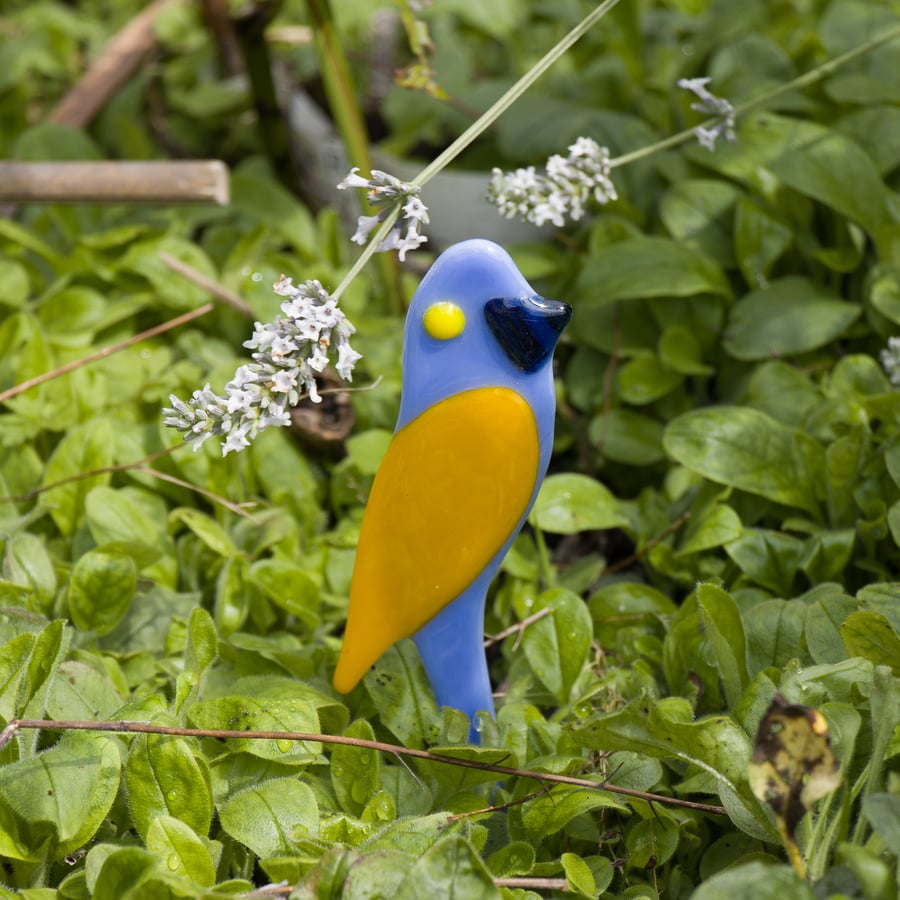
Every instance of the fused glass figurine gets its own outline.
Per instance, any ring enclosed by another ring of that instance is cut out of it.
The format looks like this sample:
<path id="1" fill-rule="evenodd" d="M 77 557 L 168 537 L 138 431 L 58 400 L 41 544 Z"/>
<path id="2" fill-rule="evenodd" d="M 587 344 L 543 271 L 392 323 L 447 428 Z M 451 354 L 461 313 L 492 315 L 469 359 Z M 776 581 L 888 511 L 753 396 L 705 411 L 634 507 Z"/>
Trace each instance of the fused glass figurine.
<path id="1" fill-rule="evenodd" d="M 399 638 L 413 637 L 439 704 L 465 711 L 473 725 L 469 739 L 477 741 L 474 725 L 479 710 L 493 715 L 494 706 L 483 645 L 483 619 L 487 589 L 534 502 L 549 462 L 553 440 L 555 408 L 551 355 L 572 314 L 569 304 L 537 296 L 504 250 L 488 240 L 469 240 L 450 247 L 438 258 L 417 289 L 407 315 L 404 338 L 401 406 L 395 433 L 376 476 L 363 519 L 351 588 L 348 621 L 333 684 L 340 692 L 350 691 L 381 654 Z"/>

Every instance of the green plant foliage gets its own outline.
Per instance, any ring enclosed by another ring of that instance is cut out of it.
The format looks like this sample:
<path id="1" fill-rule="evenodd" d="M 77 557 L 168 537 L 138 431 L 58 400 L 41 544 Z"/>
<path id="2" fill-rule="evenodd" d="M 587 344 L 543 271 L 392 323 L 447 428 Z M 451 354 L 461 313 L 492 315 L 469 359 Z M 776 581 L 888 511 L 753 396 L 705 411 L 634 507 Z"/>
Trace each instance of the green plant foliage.
<path id="1" fill-rule="evenodd" d="M 582 135 L 609 146 L 618 201 L 594 206 L 561 233 L 507 246 L 539 293 L 571 302 L 574 318 L 556 355 L 557 432 L 549 476 L 488 597 L 485 627 L 498 716 L 480 721 L 481 746 L 469 746 L 466 717 L 436 705 L 413 641 L 390 647 L 349 696 L 332 689 L 363 507 L 399 410 L 401 309 L 438 246 L 432 239 L 397 278 L 371 263 L 340 297 L 362 354 L 352 393 L 304 410 L 305 425 L 267 431 L 240 455 L 181 446 L 161 423 L 161 406 L 208 383 L 219 391 L 243 358 L 251 320 L 228 306 L 82 366 L 77 361 L 208 302 L 211 294 L 161 261 L 166 252 L 241 296 L 259 321 L 279 311 L 271 286 L 282 274 L 337 287 L 356 256 L 337 207 L 312 208 L 307 172 L 275 172 L 272 134 L 256 129 L 252 78 L 230 76 L 197 4 L 171 4 L 156 22 L 157 51 L 81 131 L 45 121 L 86 63 L 143 5 L 7 1 L 0 27 L 0 155 L 9 160 L 223 158 L 231 168 L 229 205 L 178 207 L 23 204 L 0 218 L 0 393 L 0 502 L 0 726 L 16 719 L 114 722 L 110 733 L 21 729 L 0 750 L 0 897 L 58 900 L 239 897 L 281 881 L 294 898 L 625 898 L 891 900 L 900 885 L 900 356 L 886 343 L 900 330 L 900 39 L 889 40 L 758 103 L 760 97 L 900 27 L 894 0 L 831 0 L 802 4 L 705 0 L 622 0 L 464 152 L 465 169 L 539 167 Z M 391 5 L 332 2 L 331 34 L 345 50 L 365 117 L 387 152 L 432 158 L 597 5 L 593 1 L 400 4 L 414 49 L 388 52 L 372 17 Z M 827 724 L 841 785 L 814 801 L 793 835 L 808 878 L 790 866 L 773 812 L 751 790 L 752 741 L 776 695 Z M 315 25 L 317 4 L 286 0 L 271 27 L 270 51 L 287 85 L 321 96 L 315 43 L 284 43 L 282 26 Z M 647 146 L 703 122 L 677 80 L 704 77 L 737 107 L 736 140 L 707 150 L 689 132 L 649 154 Z M 392 71 L 425 59 L 450 102 L 389 82 Z M 228 737 L 129 733 L 127 722 L 238 733 Z M 349 438 L 322 444 L 336 410 L 354 419 Z M 70 363 L 73 370 L 19 393 L 14 387 Z M 521 770 L 578 782 L 543 784 Z M 490 210 L 468 215 L 473 237 Z M 442 757 L 405 759 L 403 748 Z"/>

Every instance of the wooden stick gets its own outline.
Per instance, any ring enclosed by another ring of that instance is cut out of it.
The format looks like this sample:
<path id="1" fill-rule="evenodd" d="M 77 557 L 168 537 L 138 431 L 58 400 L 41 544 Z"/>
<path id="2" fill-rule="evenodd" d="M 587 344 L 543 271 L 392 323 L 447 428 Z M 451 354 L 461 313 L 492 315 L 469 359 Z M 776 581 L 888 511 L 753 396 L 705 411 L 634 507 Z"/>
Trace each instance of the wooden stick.
<path id="1" fill-rule="evenodd" d="M 75 128 L 82 128 L 90 122 L 109 99 L 134 72 L 155 43 L 153 25 L 160 12 L 175 0 L 155 0 L 125 26 L 103 49 L 85 73 L 48 116 L 47 121 Z"/>
<path id="2" fill-rule="evenodd" d="M 0 162 L 0 202 L 120 203 L 206 203 L 227 204 L 229 199 L 229 174 L 225 164 L 217 160 L 197 161 L 95 161 L 61 162 Z"/>

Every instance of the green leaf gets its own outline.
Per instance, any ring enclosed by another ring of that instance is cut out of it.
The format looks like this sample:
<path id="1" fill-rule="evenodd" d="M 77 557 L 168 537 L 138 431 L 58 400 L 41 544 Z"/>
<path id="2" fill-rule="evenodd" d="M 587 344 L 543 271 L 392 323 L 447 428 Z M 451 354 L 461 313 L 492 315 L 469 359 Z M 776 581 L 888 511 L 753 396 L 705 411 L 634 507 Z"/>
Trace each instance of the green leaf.
<path id="1" fill-rule="evenodd" d="M 188 708 L 188 717 L 193 726 L 199 728 L 246 731 L 289 732 L 309 734 L 319 733 L 319 722 L 315 707 L 307 699 L 273 699 L 243 696 L 230 696 L 201 701 Z M 313 741 L 299 741 L 275 738 L 262 740 L 248 739 L 229 739 L 228 743 L 233 749 L 243 751 L 263 759 L 281 763 L 305 765 L 316 760 L 322 745 Z"/>
<path id="2" fill-rule="evenodd" d="M 628 831 L 626 837 L 626 846 L 628 850 L 628 865 L 636 870 L 665 864 L 674 854 L 678 846 L 680 837 L 678 824 L 667 816 L 660 815 L 654 818 L 641 820 Z"/>
<path id="3" fill-rule="evenodd" d="M 818 664 L 838 663 L 847 657 L 839 629 L 849 614 L 857 609 L 858 605 L 853 599 L 839 591 L 837 593 L 814 601 L 807 608 L 804 632 L 805 641 L 814 662 Z"/>
<path id="4" fill-rule="evenodd" d="M 727 544 L 739 538 L 744 528 L 737 513 L 726 503 L 712 503 L 689 520 L 677 552 L 677 556 L 684 556 L 697 553 Z"/>
<path id="5" fill-rule="evenodd" d="M 773 599 L 756 604 L 744 613 L 744 624 L 747 640 L 747 655 L 749 670 L 754 675 L 770 667 L 783 667 L 793 660 L 807 661 L 802 643 L 807 609 L 795 600 Z"/>
<path id="6" fill-rule="evenodd" d="M 844 570 L 850 562 L 856 541 L 856 533 L 854 528 L 848 528 L 838 531 L 829 531 L 811 536 L 805 543 L 804 557 L 800 565 L 813 584 L 826 583 L 832 579 L 838 579 L 842 577 Z"/>
<path id="7" fill-rule="evenodd" d="M 861 315 L 861 306 L 839 299 L 810 279 L 797 276 L 789 276 L 774 281 L 764 288 L 751 292 L 736 302 L 731 311 L 724 339 L 725 349 L 737 359 L 754 361 L 802 354 L 826 345 L 841 335 Z"/>
<path id="8" fill-rule="evenodd" d="M 531 843 L 537 843 L 558 832 L 574 819 L 579 816 L 597 809 L 607 809 L 623 812 L 627 812 L 627 807 L 613 795 L 604 791 L 599 781 L 597 789 L 565 785 L 557 785 L 530 802 L 522 809 L 521 820 L 525 836 Z"/>
<path id="9" fill-rule="evenodd" d="M 584 897 L 595 898 L 597 891 L 593 875 L 585 860 L 573 853 L 567 852 L 562 854 L 561 861 L 569 890 L 575 892 Z"/>
<path id="10" fill-rule="evenodd" d="M 50 718 L 58 720 L 103 720 L 109 718 L 123 706 L 124 699 L 117 689 L 100 659 L 92 665 L 78 660 L 69 659 L 61 664 L 51 692 L 47 698 L 46 711 Z"/>
<path id="11" fill-rule="evenodd" d="M 253 587 L 249 582 L 249 564 L 245 556 L 239 553 L 224 560 L 215 583 L 215 623 L 223 637 L 228 637 L 241 628 L 249 616 L 254 593 Z"/>
<path id="12" fill-rule="evenodd" d="M 378 900 L 394 896 L 395 892 L 416 861 L 406 854 L 389 850 L 382 850 L 365 854 L 351 864 L 352 866 L 343 878 L 338 877 L 334 881 L 337 894 L 323 894 L 321 879 L 316 886 L 315 900 L 325 896 L 340 896 L 341 900 Z M 301 893 L 300 900 L 307 900 L 307 896 Z"/>
<path id="13" fill-rule="evenodd" d="M 530 517 L 536 526 L 544 531 L 562 534 L 573 534 L 580 531 L 621 527 L 629 523 L 621 511 L 617 500 L 600 482 L 587 476 L 573 473 L 552 475 L 544 480 Z"/>
<path id="14" fill-rule="evenodd" d="M 498 781 L 501 776 L 488 770 L 454 765 L 441 762 L 423 760 L 418 762 L 418 766 L 424 777 L 424 782 L 431 788 L 434 795 L 434 803 L 439 806 L 445 806 L 452 797 L 475 786 Z M 487 765 L 499 765 L 516 768 L 518 764 L 516 755 L 505 749 L 475 746 L 438 746 L 431 747 L 429 751 L 441 756 Z M 468 726 L 463 732 L 463 740 L 467 737 Z"/>
<path id="15" fill-rule="evenodd" d="M 656 237 L 642 237 L 623 241 L 604 248 L 591 256 L 578 277 L 576 289 L 585 302 L 592 305 L 601 305 L 620 300 L 654 297 L 688 297 L 706 293 L 728 297 L 731 292 L 726 278 L 718 266 L 704 256 L 677 241 Z"/>
<path id="16" fill-rule="evenodd" d="M 70 286 L 47 298 L 40 307 L 39 316 L 43 329 L 53 343 L 59 346 L 69 346 L 78 347 L 88 345 L 92 335 L 103 323 L 103 317 L 107 307 L 106 301 L 100 292 L 81 286 Z"/>
<path id="17" fill-rule="evenodd" d="M 778 531 L 754 528 L 744 530 L 740 536 L 725 547 L 727 553 L 748 577 L 782 597 L 791 596 L 794 579 L 804 554 L 804 544 L 798 539 Z"/>
<path id="18" fill-rule="evenodd" d="M 857 598 L 864 608 L 883 614 L 891 623 L 896 630 L 900 631 L 900 585 L 893 582 L 868 584 L 857 592 Z"/>
<path id="19" fill-rule="evenodd" d="M 120 758 L 116 743 L 112 738 L 81 733 L 71 733 L 63 736 L 55 746 L 39 755 L 14 762 L 0 768 L 0 800 L 29 824 L 36 834 L 42 834 L 42 825 L 49 826 L 53 844 L 53 858 L 60 859 L 87 844 L 96 833 L 111 808 L 118 790 L 120 774 Z"/>
<path id="20" fill-rule="evenodd" d="M 95 877 L 92 896 L 96 900 L 138 900 L 142 895 L 146 896 L 150 879 L 159 862 L 155 855 L 139 847 L 125 847 L 100 855 L 105 848 L 101 845 L 94 848 L 89 855 L 89 865 L 93 855 L 101 865 Z M 165 897 L 171 895 L 161 894 Z"/>
<path id="21" fill-rule="evenodd" d="M 229 557 L 235 555 L 237 550 L 232 540 L 217 522 L 197 509 L 182 507 L 172 511 L 169 515 L 168 519 L 170 527 L 180 524 L 184 524 L 207 546 L 215 553 L 223 557 Z"/>
<path id="22" fill-rule="evenodd" d="M 900 797 L 885 793 L 869 794 L 863 799 L 862 810 L 863 814 L 888 851 L 896 857 L 900 857 Z"/>
<path id="23" fill-rule="evenodd" d="M 16 710 L 20 687 L 27 674 L 27 666 L 35 640 L 34 635 L 25 633 L 8 640 L 0 649 L 0 716 L 3 720 L 8 721 L 16 716 Z"/>
<path id="24" fill-rule="evenodd" d="M 870 762 L 868 766 L 865 789 L 866 794 L 882 790 L 885 786 L 883 775 L 889 746 L 900 728 L 900 682 L 888 666 L 878 666 L 874 668 L 872 675 L 872 687 L 870 700 L 872 741 Z"/>
<path id="25" fill-rule="evenodd" d="M 692 895 L 692 900 L 813 900 L 814 896 L 811 887 L 789 866 L 755 861 L 731 867 L 717 874 L 699 886 Z"/>
<path id="26" fill-rule="evenodd" d="M 377 791 L 379 783 L 379 755 L 372 750 L 343 745 L 335 745 L 331 755 L 331 782 L 337 799 L 343 809 L 358 817 L 371 798 Z M 344 736 L 372 741 L 376 739 L 371 725 L 366 719 L 357 719 L 345 729 Z"/>
<path id="27" fill-rule="evenodd" d="M 883 665 L 891 668 L 894 675 L 900 677 L 900 636 L 887 617 L 879 613 L 868 611 L 857 611 L 849 614 L 840 628 L 841 636 L 849 656 L 860 656 L 871 661 L 875 666 Z"/>
<path id="28" fill-rule="evenodd" d="M 745 831 L 763 839 L 771 839 L 772 831 L 765 815 L 750 793 L 746 783 L 746 772 L 750 757 L 750 743 L 747 735 L 734 720 L 726 716 L 711 716 L 695 721 L 684 721 L 674 705 L 663 701 L 644 712 L 639 704 L 631 704 L 613 713 L 596 716 L 572 729 L 571 738 L 578 746 L 611 750 L 630 750 L 657 758 L 675 758 L 695 765 L 712 778 L 733 819 Z"/>
<path id="29" fill-rule="evenodd" d="M 713 584 L 702 584 L 697 587 L 698 605 L 702 623 L 711 643 L 719 671 L 723 681 L 728 706 L 733 709 L 738 705 L 748 681 L 744 628 L 737 605 L 728 593 Z"/>
<path id="30" fill-rule="evenodd" d="M 893 105 L 879 105 L 854 110 L 841 118 L 834 124 L 834 128 L 846 137 L 854 141 L 862 147 L 872 160 L 880 175 L 884 177 L 900 164 L 900 150 L 895 139 L 900 130 L 900 109 Z"/>
<path id="31" fill-rule="evenodd" d="M 704 477 L 786 505 L 797 507 L 818 516 L 817 484 L 821 484 L 824 468 L 824 454 L 820 445 L 801 431 L 785 426 L 766 415 L 750 408 L 723 406 L 694 410 L 679 416 L 670 423 L 664 435 L 664 447 L 675 460 Z"/>
<path id="32" fill-rule="evenodd" d="M 212 814 L 212 799 L 209 769 L 204 759 L 195 753 L 189 740 L 167 736 L 139 735 L 132 742 L 125 765 L 125 784 L 134 828 L 145 838 L 153 821 L 159 816 L 168 816 L 182 821 L 196 833 L 206 835 L 209 831 Z"/>
<path id="33" fill-rule="evenodd" d="M 872 161 L 854 141 L 836 132 L 823 130 L 823 133 L 809 140 L 797 142 L 791 149 L 769 164 L 769 168 L 782 182 L 806 195 L 818 200 L 857 223 L 873 235 L 889 217 L 885 187 Z"/>
<path id="34" fill-rule="evenodd" d="M 137 569 L 131 557 L 92 549 L 79 558 L 73 569 L 68 591 L 69 614 L 74 625 L 81 630 L 107 634 L 124 618 L 134 597 L 137 584 Z"/>
<path id="35" fill-rule="evenodd" d="M 208 291 L 172 271 L 159 257 L 163 254 L 168 254 L 197 270 L 208 279 L 215 279 L 217 274 L 214 266 L 200 246 L 175 234 L 169 233 L 164 235 L 144 238 L 131 243 L 118 263 L 122 270 L 140 275 L 148 281 L 159 301 L 173 309 L 184 311 L 196 308 L 209 299 Z"/>
<path id="36" fill-rule="evenodd" d="M 247 847 L 260 858 L 296 855 L 298 851 L 296 842 L 308 836 L 315 836 L 319 826 L 319 810 L 315 795 L 310 787 L 294 778 L 276 778 L 239 792 L 229 799 L 219 810 L 220 821 L 226 833 Z"/>
<path id="37" fill-rule="evenodd" d="M 532 845 L 523 841 L 511 841 L 496 851 L 486 860 L 486 864 L 491 873 L 495 878 L 528 875 L 534 866 L 536 855 Z"/>
<path id="38" fill-rule="evenodd" d="M 122 543 L 155 550 L 161 548 L 165 532 L 165 524 L 154 520 L 140 499 L 146 496 L 141 490 L 125 488 L 119 489 L 103 486 L 92 488 L 85 501 L 87 524 L 97 545 Z"/>
<path id="39" fill-rule="evenodd" d="M 657 356 L 647 354 L 643 354 L 628 361 L 618 372 L 618 388 L 623 401 L 633 405 L 647 405 L 670 393 L 683 383 L 684 376 L 678 372 L 665 366 Z"/>
<path id="40" fill-rule="evenodd" d="M 543 594 L 536 600 L 537 608 L 548 607 L 553 611 L 527 628 L 522 641 L 524 653 L 534 673 L 562 704 L 566 703 L 587 659 L 593 634 L 591 616 L 586 605 L 579 596 L 565 589 L 554 589 Z"/>
<path id="41" fill-rule="evenodd" d="M 269 228 L 275 227 L 280 235 L 303 256 L 311 255 L 316 248 L 315 231 L 311 214 L 303 204 L 266 171 L 265 164 L 260 165 L 261 160 L 255 160 L 241 166 L 231 174 L 230 182 L 232 207 Z"/>
<path id="42" fill-rule="evenodd" d="M 204 887 L 212 885 L 216 880 L 215 866 L 205 845 L 191 828 L 179 819 L 164 815 L 160 815 L 153 819 L 147 832 L 145 843 L 148 851 L 156 853 L 158 858 L 165 861 L 167 869 L 174 874 L 186 876 L 198 885 Z"/>
<path id="43" fill-rule="evenodd" d="M 21 307 L 27 300 L 30 290 L 28 270 L 19 262 L 9 259 L 2 259 L 0 263 L 0 284 L 3 284 L 3 290 L 0 296 L 0 304 L 12 308 Z"/>
<path id="44" fill-rule="evenodd" d="M 47 625 L 36 637 L 26 669 L 26 677 L 22 686 L 18 700 L 19 714 L 21 718 L 43 718 L 48 698 L 53 687 L 59 667 L 66 654 L 71 638 L 71 630 L 65 628 L 64 623 L 59 619 Z M 28 736 L 20 738 L 33 751 L 37 749 L 39 733 L 35 731 Z"/>
<path id="45" fill-rule="evenodd" d="M 741 193 L 739 189 L 726 181 L 698 178 L 680 180 L 663 195 L 660 202 L 659 216 L 672 237 L 684 244 L 726 264 L 733 262 L 731 235 L 731 210 Z"/>
<path id="46" fill-rule="evenodd" d="M 317 612 L 320 599 L 320 587 L 312 576 L 303 568 L 288 561 L 275 558 L 266 558 L 255 561 L 250 567 L 249 572 L 251 580 L 262 589 L 273 602 L 290 614 L 297 617 L 311 632 L 320 624 Z"/>
<path id="47" fill-rule="evenodd" d="M 363 475 L 375 475 L 393 437 L 392 432 L 386 429 L 371 429 L 348 438 L 346 445 L 347 454 L 350 460 Z"/>
<path id="48" fill-rule="evenodd" d="M 764 287 L 773 265 L 789 247 L 794 237 L 790 228 L 772 216 L 749 197 L 742 197 L 737 204 L 735 214 L 734 234 L 735 254 L 736 258 L 746 281 L 751 287 Z"/>
<path id="49" fill-rule="evenodd" d="M 207 669 L 218 656 L 219 646 L 218 638 L 212 618 L 202 607 L 196 607 L 191 611 L 188 624 L 188 642 L 185 652 L 185 669 L 200 674 L 204 673 Z"/>
<path id="50" fill-rule="evenodd" d="M 663 425 L 646 415 L 625 409 L 614 409 L 592 418 L 589 428 L 589 440 L 610 460 L 636 466 L 651 465 L 663 459 L 664 454 L 662 447 Z"/>
<path id="51" fill-rule="evenodd" d="M 72 427 L 58 444 L 46 467 L 41 486 L 46 487 L 61 482 L 67 482 L 40 495 L 38 504 L 49 511 L 56 525 L 65 536 L 70 536 L 84 514 L 85 499 L 91 491 L 99 486 L 109 484 L 110 473 L 99 473 L 88 477 L 69 480 L 88 472 L 108 467 L 112 462 L 112 429 L 108 419 L 100 418 Z"/>
<path id="52" fill-rule="evenodd" d="M 384 725 L 395 735 L 404 746 L 421 748 L 425 743 L 434 743 L 440 732 L 441 715 L 438 709 L 417 650 L 412 641 L 405 640 L 395 644 L 384 653 L 364 677 L 364 683 Z"/>
<path id="53" fill-rule="evenodd" d="M 900 324 L 900 267 L 889 264 L 874 266 L 870 272 L 867 285 L 867 297 L 872 306 L 883 316 L 895 324 Z"/>
<path id="54" fill-rule="evenodd" d="M 3 573 L 6 579 L 12 583 L 30 587 L 41 606 L 45 608 L 52 603 L 57 587 L 57 579 L 55 570 L 44 540 L 38 536 L 27 532 L 19 532 L 7 540 L 6 551 L 3 561 Z"/>
<path id="55" fill-rule="evenodd" d="M 470 844 L 463 837 L 452 835 L 433 845 L 417 860 L 393 895 L 394 900 L 419 900 L 423 897 L 457 897 L 475 900 L 498 900 L 501 896 L 485 866 Z"/>
<path id="56" fill-rule="evenodd" d="M 770 360 L 756 367 L 750 379 L 746 396 L 746 405 L 753 407 L 777 420 L 783 424 L 791 426 L 821 399 L 820 393 L 814 386 L 809 376 L 795 366 L 779 360 Z"/>
<path id="57" fill-rule="evenodd" d="M 658 346 L 659 357 L 663 364 L 673 370 L 684 375 L 708 375 L 714 372 L 713 367 L 703 364 L 700 345 L 695 336 L 687 327 L 680 325 L 673 325 L 666 328 L 661 337 Z"/>

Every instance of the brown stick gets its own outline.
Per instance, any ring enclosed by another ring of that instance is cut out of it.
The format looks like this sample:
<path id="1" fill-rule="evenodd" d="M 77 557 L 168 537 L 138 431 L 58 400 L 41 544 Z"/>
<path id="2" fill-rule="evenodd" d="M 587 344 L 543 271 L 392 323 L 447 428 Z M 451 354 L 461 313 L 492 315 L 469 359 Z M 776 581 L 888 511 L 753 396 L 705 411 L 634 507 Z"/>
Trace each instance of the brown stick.
<path id="1" fill-rule="evenodd" d="M 75 128 L 81 128 L 88 124 L 116 91 L 134 72 L 155 43 L 153 25 L 160 12 L 175 0 L 155 0 L 110 40 L 80 79 L 49 114 L 47 121 Z"/>
<path id="2" fill-rule="evenodd" d="M 123 203 L 186 203 L 191 202 L 227 204 L 229 200 L 229 174 L 225 164 L 217 160 L 197 161 L 87 161 L 65 162 L 0 162 L 0 202 Z"/>
<path id="3" fill-rule="evenodd" d="M 553 612 L 552 607 L 545 607 L 522 620 L 494 635 L 489 635 L 484 638 L 484 647 L 487 648 L 503 640 L 507 637 L 518 632 L 520 634 L 530 625 Z"/>
<path id="4" fill-rule="evenodd" d="M 191 311 L 110 346 L 102 348 L 93 354 L 72 361 L 51 371 L 43 373 L 14 386 L 0 393 L 0 404 L 32 388 L 75 370 L 80 367 L 104 358 L 149 338 L 153 337 L 186 323 L 206 314 L 214 309 L 214 304 L 208 303 Z"/>
<path id="5" fill-rule="evenodd" d="M 253 314 L 248 304 L 238 295 L 231 291 L 223 285 L 209 278 L 190 265 L 166 252 L 159 252 L 159 258 L 167 267 L 191 282 L 207 291 L 221 301 L 249 318 L 253 318 Z"/>
<path id="6" fill-rule="evenodd" d="M 571 776 L 541 772 L 470 760 L 382 742 L 344 736 L 316 733 L 185 728 L 130 721 L 106 721 L 13 719 L 0 733 L 0 752 L 7 746 L 19 729 L 37 729 L 55 731 L 70 731 L 74 730 L 121 733 L 135 733 L 222 739 L 294 741 L 332 744 L 357 747 L 444 764 L 496 773 L 505 777 L 522 777 L 548 783 L 563 784 L 633 797 L 648 802 L 693 809 L 720 815 L 728 814 L 723 807 L 661 795 Z"/>

